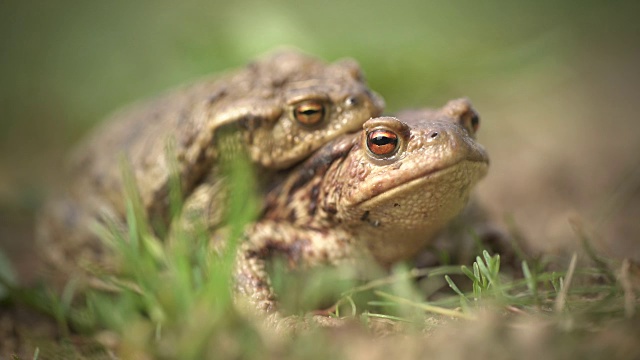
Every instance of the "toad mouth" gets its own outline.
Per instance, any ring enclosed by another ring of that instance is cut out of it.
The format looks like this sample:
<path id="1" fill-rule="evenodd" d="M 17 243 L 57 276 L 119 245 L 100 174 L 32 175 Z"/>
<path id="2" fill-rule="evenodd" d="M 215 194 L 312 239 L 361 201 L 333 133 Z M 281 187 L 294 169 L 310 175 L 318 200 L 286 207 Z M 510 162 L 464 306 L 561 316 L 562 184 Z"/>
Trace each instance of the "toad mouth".
<path id="1" fill-rule="evenodd" d="M 469 188 L 474 183 L 485 175 L 488 167 L 487 159 L 477 160 L 464 159 L 449 165 L 428 170 L 424 172 L 418 172 L 407 180 L 399 184 L 389 187 L 385 187 L 377 189 L 376 194 L 360 201 L 358 201 L 354 204 L 361 206 L 365 206 L 376 201 L 381 197 L 394 197 L 394 195 L 406 193 L 410 189 L 421 186 L 426 183 L 436 182 L 438 178 L 445 176 L 465 168 L 470 169 L 470 172 L 473 174 L 469 180 L 470 181 Z"/>

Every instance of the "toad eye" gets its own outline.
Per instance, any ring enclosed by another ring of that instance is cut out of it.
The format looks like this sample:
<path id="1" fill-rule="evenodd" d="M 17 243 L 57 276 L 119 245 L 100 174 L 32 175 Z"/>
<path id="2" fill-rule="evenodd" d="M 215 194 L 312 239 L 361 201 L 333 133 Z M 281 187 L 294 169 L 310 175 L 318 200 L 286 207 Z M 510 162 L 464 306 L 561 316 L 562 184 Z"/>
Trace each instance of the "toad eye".
<path id="1" fill-rule="evenodd" d="M 398 147 L 398 136 L 394 132 L 387 130 L 381 129 L 377 129 L 379 130 L 374 130 L 367 134 L 367 146 L 370 151 L 375 155 L 384 156 L 391 155 L 395 153 Z"/>
<path id="2" fill-rule="evenodd" d="M 479 116 L 474 114 L 471 119 L 471 126 L 472 128 L 474 133 L 478 131 L 480 123 L 480 119 Z"/>
<path id="3" fill-rule="evenodd" d="M 459 123 L 467 130 L 472 137 L 474 137 L 478 130 L 480 125 L 480 119 L 477 113 L 474 112 L 469 116 L 466 115 L 461 118 L 460 119 Z"/>
<path id="4" fill-rule="evenodd" d="M 293 110 L 293 115 L 296 120 L 300 123 L 304 125 L 310 126 L 315 125 L 319 123 L 324 119 L 326 111 L 324 103 L 314 100 L 308 100 L 300 103 L 296 105 Z"/>

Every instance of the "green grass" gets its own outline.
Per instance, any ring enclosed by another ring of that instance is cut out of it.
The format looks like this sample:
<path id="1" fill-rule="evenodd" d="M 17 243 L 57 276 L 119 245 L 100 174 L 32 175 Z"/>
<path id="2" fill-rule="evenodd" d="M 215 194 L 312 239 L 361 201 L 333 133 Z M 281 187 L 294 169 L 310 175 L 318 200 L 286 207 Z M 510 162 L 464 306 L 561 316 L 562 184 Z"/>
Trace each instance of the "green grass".
<path id="1" fill-rule="evenodd" d="M 159 243 L 151 247 L 140 246 L 136 255 L 138 265 L 125 276 L 111 279 L 111 284 L 119 290 L 111 294 L 89 292 L 85 306 L 67 308 L 68 324 L 82 329 L 88 336 L 110 334 L 116 339 L 116 351 L 121 358 L 199 359 L 204 358 L 297 358 L 300 354 L 316 358 L 345 354 L 349 345 L 329 341 L 330 331 L 320 329 L 310 330 L 292 337 L 284 335 L 276 345 L 269 342 L 270 337 L 258 323 L 246 319 L 233 308 L 230 282 L 232 265 L 230 253 L 234 250 L 231 246 L 222 254 L 212 254 L 202 243 L 196 252 L 204 255 L 197 260 L 186 247 L 170 248 Z M 437 333 L 450 326 L 464 326 L 476 327 L 483 323 L 510 324 L 519 321 L 535 322 L 542 321 L 549 329 L 575 341 L 591 336 L 610 323 L 634 320 L 639 302 L 620 281 L 609 281 L 603 268 L 578 266 L 575 254 L 565 271 L 539 271 L 523 260 L 523 277 L 513 277 L 512 270 L 500 270 L 500 257 L 484 251 L 470 267 L 463 266 L 456 269 L 449 267 L 417 270 L 398 267 L 390 276 L 351 288 L 341 294 L 334 316 L 345 316 L 361 325 L 348 331 L 358 335 L 367 334 L 375 322 L 387 321 L 402 329 L 390 331 L 387 335 L 401 332 L 420 342 L 422 332 Z M 442 287 L 426 302 L 418 286 L 417 278 L 422 278 L 421 282 L 446 280 L 447 286 Z M 311 294 L 294 290 L 288 294 L 321 297 L 326 295 L 312 289 Z M 313 352 L 305 353 L 310 340 L 325 344 Z M 307 282 L 326 279 L 326 274 L 307 273 Z M 93 320 L 78 327 L 78 313 L 87 315 Z M 374 298 L 363 303 L 352 300 L 365 292 Z M 119 251 L 133 251 L 129 241 Z M 488 338 L 486 346 L 501 339 Z M 376 337 L 369 334 L 367 338 L 374 344 Z M 496 314 L 487 320 L 486 313 Z M 455 283 L 451 276 L 457 276 Z"/>
<path id="2" fill-rule="evenodd" d="M 112 234 L 118 243 L 117 251 L 127 260 L 135 256 L 136 263 L 119 276 L 103 277 L 116 291 L 110 292 L 88 291 L 82 303 L 73 303 L 65 296 L 52 308 L 62 327 L 69 326 L 61 333 L 66 336 L 79 333 L 86 337 L 111 346 L 119 358 L 199 359 L 208 358 L 319 358 L 343 356 L 349 351 L 350 344 L 331 340 L 331 329 L 311 329 L 292 336 L 284 334 L 275 344 L 260 324 L 244 317 L 234 309 L 230 285 L 233 247 L 228 247 L 223 254 L 212 253 L 202 241 L 194 251 L 185 246 L 171 247 L 151 237 L 144 240 L 139 238 L 145 227 L 132 210 L 129 235 L 138 236 L 138 242 L 125 240 L 122 234 Z M 638 301 L 631 288 L 618 280 L 610 281 L 602 268 L 577 265 L 575 254 L 565 271 L 538 271 L 523 261 L 523 277 L 514 277 L 511 269 L 500 269 L 500 257 L 484 252 L 470 267 L 418 269 L 397 268 L 389 276 L 347 289 L 340 295 L 334 316 L 343 316 L 359 325 L 346 331 L 358 337 L 363 336 L 375 346 L 377 337 L 371 333 L 377 323 L 384 322 L 395 327 L 385 335 L 404 333 L 415 342 L 427 341 L 426 346 L 434 346 L 422 333 L 439 334 L 452 326 L 477 327 L 482 324 L 508 328 L 518 322 L 532 323 L 543 322 L 549 329 L 574 342 L 591 337 L 612 323 L 622 323 L 637 320 Z M 419 286 L 426 282 L 446 283 L 426 301 Z M 302 297 L 324 297 L 323 289 L 292 292 Z M 306 273 L 307 284 L 328 279 L 324 273 Z M 369 300 L 362 302 L 352 300 L 367 293 Z M 488 337 L 484 346 L 501 339 Z M 455 338 L 460 342 L 469 342 L 475 334 L 466 339 Z M 559 344 L 555 350 L 562 354 L 565 350 Z M 314 344 L 313 351 L 309 351 L 310 341 Z M 44 358 L 47 352 L 37 349 Z"/>

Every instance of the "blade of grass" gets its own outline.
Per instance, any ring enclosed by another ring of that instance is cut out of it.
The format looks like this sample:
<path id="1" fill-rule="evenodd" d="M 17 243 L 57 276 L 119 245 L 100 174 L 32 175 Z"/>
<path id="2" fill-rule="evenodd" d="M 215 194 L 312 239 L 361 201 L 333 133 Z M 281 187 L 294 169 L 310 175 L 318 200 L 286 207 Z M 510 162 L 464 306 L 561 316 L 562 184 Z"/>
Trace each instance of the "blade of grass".
<path id="1" fill-rule="evenodd" d="M 449 287 L 461 297 L 468 301 L 467 297 L 464 294 L 457 286 L 449 276 L 450 275 L 445 275 L 445 281 L 448 283 Z"/>
<path id="2" fill-rule="evenodd" d="M 375 291 L 374 293 L 379 296 L 393 301 L 398 303 L 415 307 L 424 310 L 424 311 L 441 315 L 468 320 L 475 320 L 475 317 L 471 315 L 463 313 L 459 311 L 449 309 L 428 304 L 415 302 L 407 299 L 390 294 L 380 291 Z"/>
<path id="3" fill-rule="evenodd" d="M 538 285 L 536 277 L 531 271 L 526 260 L 522 260 L 522 269 L 525 279 L 527 287 L 534 299 L 536 306 L 538 306 L 539 302 Z"/>
<path id="4" fill-rule="evenodd" d="M 561 277 L 561 287 L 560 292 L 557 298 L 555 303 L 554 310 L 559 313 L 565 308 L 566 303 L 566 299 L 576 266 L 577 262 L 577 254 L 574 253 L 572 256 L 565 280 L 563 281 Z"/>

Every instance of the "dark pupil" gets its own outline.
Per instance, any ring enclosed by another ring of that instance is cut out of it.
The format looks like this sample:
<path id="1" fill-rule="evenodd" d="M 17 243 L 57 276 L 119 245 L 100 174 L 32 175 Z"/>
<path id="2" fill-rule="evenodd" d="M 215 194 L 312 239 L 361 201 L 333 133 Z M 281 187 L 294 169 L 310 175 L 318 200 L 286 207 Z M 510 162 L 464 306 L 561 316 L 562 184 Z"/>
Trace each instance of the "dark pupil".
<path id="1" fill-rule="evenodd" d="M 305 109 L 307 110 L 303 110 L 299 112 L 303 114 L 304 115 L 308 115 L 306 116 L 312 115 L 319 112 L 319 110 L 315 109 Z"/>
<path id="2" fill-rule="evenodd" d="M 377 135 L 372 138 L 371 141 L 374 145 L 381 146 L 383 146 L 389 144 L 396 144 L 397 142 L 397 138 L 393 138 L 381 135 Z"/>
<path id="3" fill-rule="evenodd" d="M 471 119 L 471 123 L 474 127 L 478 125 L 479 124 L 479 120 L 478 116 L 476 116 L 474 115 Z"/>

